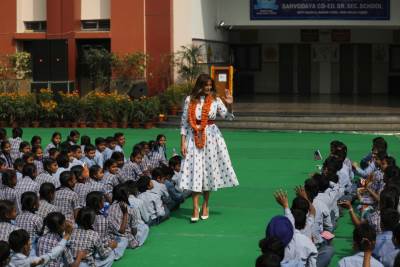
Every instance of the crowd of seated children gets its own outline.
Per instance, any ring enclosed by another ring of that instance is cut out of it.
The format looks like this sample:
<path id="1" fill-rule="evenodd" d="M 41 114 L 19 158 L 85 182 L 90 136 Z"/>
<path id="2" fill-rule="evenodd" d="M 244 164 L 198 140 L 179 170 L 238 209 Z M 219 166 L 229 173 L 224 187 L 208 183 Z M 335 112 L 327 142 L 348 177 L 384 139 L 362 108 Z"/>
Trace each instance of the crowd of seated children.
<path id="1" fill-rule="evenodd" d="M 0 173 L 1 177 L 0 190 L 0 266 L 112 266 L 113 262 L 122 258 L 126 249 L 133 249 L 144 245 L 151 227 L 160 224 L 169 218 L 171 211 L 177 209 L 191 193 L 179 191 L 176 178 L 179 173 L 182 158 L 175 154 L 168 162 L 166 151 L 166 136 L 158 135 L 155 141 L 143 141 L 135 145 L 129 153 L 129 157 L 125 157 L 125 135 L 119 132 L 107 137 L 96 137 L 93 145 L 89 136 L 81 136 L 77 130 L 72 130 L 64 142 L 61 133 L 54 132 L 48 144 L 42 145 L 43 139 L 39 136 L 34 136 L 29 143 L 23 139 L 23 131 L 20 127 L 12 129 L 12 138 L 7 138 L 7 131 L 0 127 Z"/>

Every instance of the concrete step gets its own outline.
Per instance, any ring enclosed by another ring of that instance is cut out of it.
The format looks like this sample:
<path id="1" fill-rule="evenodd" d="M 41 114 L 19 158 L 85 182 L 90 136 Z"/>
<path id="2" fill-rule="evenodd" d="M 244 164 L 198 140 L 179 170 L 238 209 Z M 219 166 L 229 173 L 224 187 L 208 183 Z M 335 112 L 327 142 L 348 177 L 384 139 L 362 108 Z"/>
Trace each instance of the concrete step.
<path id="1" fill-rule="evenodd" d="M 400 131 L 400 116 L 394 115 L 388 115 L 384 116 L 376 115 L 369 116 L 365 115 L 339 115 L 329 116 L 326 114 L 317 116 L 300 114 L 283 115 L 279 114 L 275 116 L 271 114 L 266 114 L 262 116 L 259 114 L 255 116 L 245 116 L 237 114 L 234 121 L 229 121 L 218 119 L 217 124 L 220 128 L 231 129 L 244 129 L 267 130 L 286 130 L 321 131 L 353 131 L 376 132 L 396 132 Z M 170 116 L 167 121 L 159 124 L 159 127 L 167 127 L 178 128 L 180 125 L 180 116 Z"/>

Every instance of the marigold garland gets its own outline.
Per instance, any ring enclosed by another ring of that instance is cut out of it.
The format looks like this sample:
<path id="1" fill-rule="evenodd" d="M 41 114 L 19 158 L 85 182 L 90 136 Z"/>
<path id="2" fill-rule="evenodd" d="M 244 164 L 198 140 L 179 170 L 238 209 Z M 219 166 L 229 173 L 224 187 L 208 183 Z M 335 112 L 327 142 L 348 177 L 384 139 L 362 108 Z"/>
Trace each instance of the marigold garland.
<path id="1" fill-rule="evenodd" d="M 213 100 L 212 96 L 208 95 L 205 99 L 202 109 L 200 125 L 197 124 L 196 113 L 197 102 L 196 100 L 192 100 L 189 105 L 188 120 L 188 121 L 194 132 L 194 138 L 196 147 L 200 149 L 204 148 L 206 141 L 206 133 L 205 129 L 208 123 L 208 118 L 211 105 Z"/>

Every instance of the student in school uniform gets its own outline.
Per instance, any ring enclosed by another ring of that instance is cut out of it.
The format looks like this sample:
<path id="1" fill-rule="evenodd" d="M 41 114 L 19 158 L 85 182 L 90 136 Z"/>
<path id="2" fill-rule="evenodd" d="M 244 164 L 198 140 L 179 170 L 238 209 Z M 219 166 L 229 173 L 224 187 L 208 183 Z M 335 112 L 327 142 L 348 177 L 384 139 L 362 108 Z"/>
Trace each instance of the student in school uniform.
<path id="1" fill-rule="evenodd" d="M 153 186 L 152 191 L 160 196 L 165 206 L 166 206 L 170 205 L 172 201 L 165 183 L 166 176 L 163 171 L 162 168 L 155 168 L 152 172 L 152 180 Z"/>
<path id="2" fill-rule="evenodd" d="M 0 158 L 1 158 L 5 161 L 6 165 L 6 168 L 12 169 L 13 167 L 13 163 L 14 161 L 11 155 L 11 143 L 8 141 L 2 141 L 1 144 L 1 151 Z"/>
<path id="3" fill-rule="evenodd" d="M 104 161 L 105 161 L 111 158 L 112 155 L 115 150 L 117 143 L 117 142 L 114 137 L 110 136 L 105 139 L 106 143 L 106 147 L 103 153 L 103 155 Z"/>
<path id="4" fill-rule="evenodd" d="M 23 171 L 22 173 L 24 177 L 21 181 L 18 182 L 16 186 L 17 198 L 17 207 L 18 211 L 21 211 L 21 197 L 23 193 L 28 192 L 33 192 L 37 194 L 39 193 L 40 185 L 35 181 L 37 174 L 35 165 L 31 164 L 27 164 L 23 167 Z"/>
<path id="5" fill-rule="evenodd" d="M 45 234 L 41 237 L 39 239 L 37 243 L 37 249 L 38 255 L 45 255 L 53 250 L 59 243 L 63 238 L 64 233 L 68 233 L 71 234 L 73 228 L 72 225 L 67 222 L 64 215 L 59 212 L 51 212 L 45 217 L 44 224 L 47 230 Z M 82 251 L 78 251 L 77 256 L 75 260 L 69 248 L 65 247 L 59 255 L 51 258 L 46 266 L 52 267 L 65 266 L 65 264 L 69 264 L 67 266 L 75 267 L 79 266 L 82 259 L 86 256 L 86 252 Z"/>
<path id="6" fill-rule="evenodd" d="M 104 176 L 103 172 L 101 167 L 97 165 L 93 165 L 89 170 L 89 177 L 91 177 L 84 182 L 85 183 L 79 183 L 80 187 L 76 186 L 74 190 L 78 195 L 79 197 L 79 205 L 82 207 L 86 206 L 86 198 L 89 193 L 95 191 L 99 191 L 105 193 L 105 191 L 104 184 L 101 182 Z"/>
<path id="7" fill-rule="evenodd" d="M 107 244 L 113 251 L 115 256 L 115 260 L 120 259 L 123 255 L 128 245 L 128 239 L 124 237 L 112 238 L 109 233 L 109 229 L 111 228 L 110 224 L 110 220 L 108 219 L 108 215 L 104 213 L 105 202 L 105 198 L 103 193 L 98 191 L 93 191 L 88 194 L 86 199 L 86 203 L 87 207 L 92 208 L 96 213 L 96 218 L 93 226 L 93 230 L 99 234 L 103 244 Z M 121 225 L 123 228 L 123 221 Z"/>
<path id="8" fill-rule="evenodd" d="M 32 149 L 35 146 L 40 146 L 41 148 L 42 144 L 42 138 L 40 136 L 36 135 L 31 138 L 31 142 L 30 142 Z"/>
<path id="9" fill-rule="evenodd" d="M 129 200 L 130 190 L 125 184 L 121 184 L 114 188 L 113 193 L 113 201 L 108 211 L 108 216 L 110 224 L 110 228 L 112 235 L 116 238 L 120 237 L 124 237 L 128 239 L 128 248 L 135 248 L 143 245 L 146 240 L 148 236 L 149 230 L 148 226 L 140 223 L 140 216 L 135 209 L 129 206 Z"/>
<path id="10" fill-rule="evenodd" d="M 166 165 L 168 164 L 167 157 L 166 145 L 167 141 L 166 136 L 163 134 L 159 134 L 156 138 L 156 144 L 154 150 L 155 150 L 161 155 L 162 159 L 162 164 Z"/>
<path id="11" fill-rule="evenodd" d="M 56 161 L 57 161 L 58 168 L 55 174 L 53 174 L 54 179 L 57 181 L 61 180 L 60 179 L 60 174 L 65 171 L 69 171 L 70 169 L 70 160 L 67 152 L 66 151 L 62 151 L 57 157 Z"/>
<path id="12" fill-rule="evenodd" d="M 54 205 L 59 208 L 61 213 L 65 216 L 68 221 L 74 222 L 77 213 L 79 209 L 79 198 L 76 192 L 73 190 L 75 186 L 76 182 L 76 177 L 72 172 L 68 171 L 63 171 L 60 176 L 60 181 L 61 187 L 57 189 L 55 194 Z"/>
<path id="13" fill-rule="evenodd" d="M 387 253 L 384 253 L 381 259 L 381 261 L 385 267 L 388 267 L 399 266 L 394 264 L 395 260 L 395 258 L 399 255 L 400 251 L 400 224 L 397 224 L 393 231 L 393 237 L 392 239 L 394 247 L 395 245 L 395 250 L 392 251 Z"/>
<path id="14" fill-rule="evenodd" d="M 95 139 L 95 143 L 96 149 L 94 160 L 96 164 L 102 168 L 103 168 L 104 162 L 104 154 L 103 154 L 106 148 L 106 141 L 104 138 L 100 137 L 99 137 Z"/>
<path id="15" fill-rule="evenodd" d="M 42 266 L 46 266 L 49 261 L 58 257 L 62 253 L 66 246 L 67 241 L 70 237 L 72 229 L 72 225 L 66 231 L 63 238 L 49 253 L 42 255 L 38 257 L 29 255 L 30 252 L 31 242 L 29 235 L 26 231 L 22 229 L 14 231 L 10 234 L 9 240 L 10 247 L 14 252 L 11 257 L 9 265 L 11 267 L 21 267 Z"/>
<path id="16" fill-rule="evenodd" d="M 19 227 L 18 227 L 11 223 L 11 222 L 15 220 L 17 216 L 17 212 L 15 203 L 7 200 L 0 200 L 0 241 L 8 241 L 8 240 L 10 233 L 14 231 L 19 229 Z"/>
<path id="17" fill-rule="evenodd" d="M 145 202 L 141 199 L 138 198 L 139 192 L 137 187 L 137 183 L 131 180 L 129 180 L 123 184 L 126 185 L 129 190 L 129 203 L 131 207 L 135 209 L 137 214 L 140 214 L 139 218 L 137 218 L 138 222 L 138 224 L 144 224 L 148 225 L 151 220 L 150 215 L 146 206 Z"/>
<path id="18" fill-rule="evenodd" d="M 114 159 L 110 158 L 111 159 L 106 160 L 104 164 L 104 177 L 101 182 L 105 185 L 105 190 L 107 194 L 112 195 L 112 191 L 114 187 L 121 183 L 118 179 L 118 167 L 117 163 Z"/>
<path id="19" fill-rule="evenodd" d="M 120 152 L 124 153 L 123 148 L 125 144 L 126 140 L 124 134 L 120 132 L 118 132 L 114 134 L 114 139 L 116 140 L 117 144 L 115 147 L 115 152 Z"/>
<path id="20" fill-rule="evenodd" d="M 88 168 L 89 168 L 94 165 L 96 165 L 95 157 L 96 153 L 96 148 L 92 145 L 86 145 L 85 148 L 85 155 L 82 159 L 81 161 L 85 164 L 86 164 Z"/>
<path id="21" fill-rule="evenodd" d="M 24 160 L 21 158 L 19 158 L 15 160 L 13 165 L 13 169 L 16 171 L 17 179 L 18 183 L 23 178 L 22 171 L 25 164 Z"/>
<path id="22" fill-rule="evenodd" d="M 185 196 L 183 192 L 181 192 L 176 188 L 176 184 L 172 181 L 172 178 L 174 174 L 174 170 L 169 167 L 165 166 L 164 165 L 161 169 L 165 176 L 164 183 L 170 197 L 170 200 L 168 205 L 167 205 L 169 210 L 174 210 L 178 208 L 185 200 Z"/>
<path id="23" fill-rule="evenodd" d="M 120 173 L 119 174 L 119 180 L 122 182 L 129 180 L 137 181 L 139 178 L 143 173 L 143 171 L 140 165 L 140 164 L 142 160 L 142 155 L 140 149 L 136 149 L 131 153 L 130 160 L 124 164 Z"/>
<path id="24" fill-rule="evenodd" d="M 19 154 L 18 158 L 21 158 L 25 155 L 31 152 L 32 152 L 32 148 L 29 142 L 25 141 L 23 141 L 20 143 L 19 150 Z"/>
<path id="25" fill-rule="evenodd" d="M 39 207 L 36 213 L 38 215 L 44 220 L 49 213 L 55 212 L 59 212 L 59 208 L 52 204 L 54 202 L 55 196 L 55 190 L 56 192 L 55 186 L 51 183 L 43 183 L 40 188 L 39 195 L 40 193 Z"/>
<path id="26" fill-rule="evenodd" d="M 72 145 L 74 146 L 71 146 L 72 157 L 71 167 L 78 165 L 82 165 L 84 164 L 82 160 L 83 155 L 82 154 L 81 146 L 77 145 Z"/>
<path id="27" fill-rule="evenodd" d="M 17 179 L 16 172 L 13 170 L 6 170 L 1 174 L 2 184 L 3 185 L 1 189 L 0 190 L 0 200 L 7 200 L 16 203 L 17 199 L 17 192 L 15 188 L 17 184 Z"/>
<path id="28" fill-rule="evenodd" d="M 382 261 L 384 255 L 392 253 L 396 249 L 393 242 L 393 232 L 400 220 L 400 216 L 397 210 L 393 209 L 386 209 L 381 212 L 381 224 L 382 232 L 376 236 L 376 242 L 375 247 L 372 254 L 377 260 Z"/>
<path id="29" fill-rule="evenodd" d="M 17 215 L 15 222 L 18 227 L 27 231 L 30 237 L 32 247 L 30 255 L 35 257 L 36 253 L 36 246 L 38 237 L 42 234 L 43 221 L 41 217 L 35 213 L 37 212 L 39 205 L 39 200 L 37 194 L 33 192 L 25 192 L 21 197 L 21 213 Z"/>
<path id="30" fill-rule="evenodd" d="M 376 233 L 372 227 L 367 224 L 363 223 L 356 227 L 353 233 L 353 249 L 358 252 L 355 255 L 342 258 L 337 265 L 340 267 L 358 267 L 363 266 L 363 262 L 366 260 L 369 261 L 369 266 L 374 267 L 383 267 L 382 263 L 381 263 L 372 256 L 372 250 L 374 249 L 376 238 Z"/>
<path id="31" fill-rule="evenodd" d="M 52 133 L 51 142 L 47 145 L 45 149 L 44 154 L 45 157 L 49 157 L 49 155 L 50 149 L 54 148 L 58 150 L 60 146 L 62 138 L 61 133 L 57 132 Z"/>
<path id="32" fill-rule="evenodd" d="M 160 195 L 152 191 L 153 187 L 153 182 L 150 178 L 146 176 L 142 176 L 137 182 L 137 186 L 140 193 L 138 197 L 139 199 L 143 200 L 147 209 L 151 219 L 149 223 L 149 227 L 150 226 L 156 225 L 168 219 L 169 217 L 169 211 L 164 205 L 161 199 Z"/>
<path id="33" fill-rule="evenodd" d="M 88 207 L 83 207 L 85 208 L 80 209 L 78 213 L 76 222 L 79 228 L 74 229 L 71 235 L 70 242 L 70 247 L 71 251 L 74 256 L 81 250 L 85 250 L 87 254 L 85 258 L 82 260 L 83 266 L 111 267 L 114 261 L 115 257 L 113 252 L 111 248 L 102 243 L 101 239 L 99 234 L 93 230 L 93 226 L 95 222 L 96 216 L 95 211 Z"/>
<path id="34" fill-rule="evenodd" d="M 51 183 L 56 187 L 54 188 L 58 188 L 60 185 L 59 179 L 56 178 L 56 173 L 58 173 L 58 162 L 50 158 L 46 158 L 48 159 L 45 159 L 43 165 L 44 171 L 36 177 L 35 181 L 40 185 L 44 183 Z"/>
<path id="35" fill-rule="evenodd" d="M 67 137 L 67 141 L 71 146 L 73 145 L 77 145 L 80 137 L 80 135 L 79 131 L 75 130 L 71 130 L 69 136 Z"/>
<path id="36" fill-rule="evenodd" d="M 43 151 L 41 146 L 36 146 L 32 147 L 32 152 L 34 155 L 34 163 L 37 169 L 38 175 L 39 175 L 44 171 L 43 162 Z"/>
<path id="37" fill-rule="evenodd" d="M 17 158 L 21 157 L 20 156 L 20 145 L 22 141 L 23 143 L 22 134 L 23 136 L 23 131 L 21 128 L 17 127 L 12 129 L 12 138 L 9 138 L 9 140 L 11 147 L 10 154 L 13 161 Z"/>

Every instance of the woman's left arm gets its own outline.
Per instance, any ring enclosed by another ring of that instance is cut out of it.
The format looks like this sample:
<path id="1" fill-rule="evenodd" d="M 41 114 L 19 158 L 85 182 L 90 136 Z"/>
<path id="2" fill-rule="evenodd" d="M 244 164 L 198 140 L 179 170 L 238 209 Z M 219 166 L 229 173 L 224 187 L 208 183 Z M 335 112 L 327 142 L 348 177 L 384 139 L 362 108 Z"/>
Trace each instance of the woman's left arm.
<path id="1" fill-rule="evenodd" d="M 220 116 L 225 119 L 233 120 L 234 119 L 233 110 L 232 105 L 233 107 L 233 98 L 231 94 L 230 95 L 229 90 L 226 90 L 226 95 L 224 99 L 225 100 L 226 106 L 220 98 L 217 98 L 217 111 Z"/>

